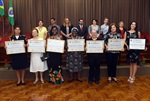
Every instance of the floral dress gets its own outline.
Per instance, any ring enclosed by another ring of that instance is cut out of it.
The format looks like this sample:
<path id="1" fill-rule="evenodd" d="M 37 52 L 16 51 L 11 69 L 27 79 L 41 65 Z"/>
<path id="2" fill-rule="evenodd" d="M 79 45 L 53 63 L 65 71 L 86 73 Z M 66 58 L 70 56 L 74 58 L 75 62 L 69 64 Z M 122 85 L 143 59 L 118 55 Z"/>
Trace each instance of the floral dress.
<path id="1" fill-rule="evenodd" d="M 61 84 L 63 82 L 62 69 L 62 53 L 48 52 L 49 55 L 48 64 L 50 70 L 49 73 L 49 82 L 53 83 L 54 84 Z M 61 40 L 59 36 L 56 40 Z M 55 39 L 52 37 L 51 35 L 51 39 Z"/>
<path id="2" fill-rule="evenodd" d="M 83 65 L 83 53 L 81 52 L 67 52 L 66 65 L 66 66 L 70 73 L 71 72 L 78 72 L 82 71 Z M 82 39 L 82 38 L 78 36 L 77 39 Z M 71 39 L 73 38 L 68 38 Z"/>
<path id="3" fill-rule="evenodd" d="M 139 50 L 127 50 L 127 57 L 126 58 L 127 62 L 132 63 L 138 63 L 139 61 L 140 55 Z M 129 47 L 129 39 L 132 38 L 138 38 L 138 32 L 134 32 L 134 33 L 127 32 L 126 39 L 127 37 L 126 41 Z"/>

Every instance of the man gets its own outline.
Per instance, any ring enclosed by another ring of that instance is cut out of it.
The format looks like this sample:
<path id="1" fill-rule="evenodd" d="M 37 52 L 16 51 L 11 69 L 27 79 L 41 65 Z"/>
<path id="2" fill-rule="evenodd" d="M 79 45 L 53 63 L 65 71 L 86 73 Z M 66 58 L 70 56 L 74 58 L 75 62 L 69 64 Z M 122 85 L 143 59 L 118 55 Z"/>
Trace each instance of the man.
<path id="1" fill-rule="evenodd" d="M 101 25 L 101 28 L 102 38 L 106 35 L 109 29 L 108 22 L 108 18 L 106 18 L 104 19 L 104 23 L 105 24 Z"/>
<path id="2" fill-rule="evenodd" d="M 58 30 L 58 35 L 60 35 L 60 26 L 56 24 L 56 22 L 55 18 L 51 18 L 51 24 L 48 28 L 48 32 L 50 36 L 50 33 L 52 26 L 56 26 Z"/>
<path id="3" fill-rule="evenodd" d="M 78 35 L 81 37 L 86 38 L 87 34 L 88 34 L 88 30 L 86 26 L 84 25 L 84 21 L 81 17 L 79 20 L 79 25 L 77 27 L 79 31 Z"/>

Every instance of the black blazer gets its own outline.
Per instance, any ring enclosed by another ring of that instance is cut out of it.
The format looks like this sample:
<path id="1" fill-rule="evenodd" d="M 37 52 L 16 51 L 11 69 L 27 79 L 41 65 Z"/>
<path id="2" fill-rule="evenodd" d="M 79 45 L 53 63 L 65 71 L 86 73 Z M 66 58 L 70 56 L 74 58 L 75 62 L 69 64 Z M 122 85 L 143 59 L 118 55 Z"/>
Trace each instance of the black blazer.
<path id="1" fill-rule="evenodd" d="M 62 25 L 60 29 L 65 35 L 66 33 L 66 26 Z M 69 33 L 71 33 L 71 28 L 72 30 L 73 26 L 72 24 L 70 27 L 69 25 Z M 63 39 L 66 40 L 66 38 L 67 37 L 63 36 Z"/>
<path id="2" fill-rule="evenodd" d="M 86 26 L 84 24 L 82 30 L 81 32 L 81 30 L 79 25 L 78 24 L 77 28 L 79 31 L 78 35 L 80 36 L 84 36 L 85 39 L 87 35 L 88 34 L 88 30 Z"/>

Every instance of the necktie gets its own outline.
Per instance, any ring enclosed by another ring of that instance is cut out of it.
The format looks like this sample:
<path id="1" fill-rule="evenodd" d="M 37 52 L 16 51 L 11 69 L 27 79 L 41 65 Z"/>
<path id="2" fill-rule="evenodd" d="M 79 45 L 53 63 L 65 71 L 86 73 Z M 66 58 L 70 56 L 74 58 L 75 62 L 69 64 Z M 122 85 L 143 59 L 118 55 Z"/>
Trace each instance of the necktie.
<path id="1" fill-rule="evenodd" d="M 82 26 L 80 24 L 80 29 L 82 32 Z"/>

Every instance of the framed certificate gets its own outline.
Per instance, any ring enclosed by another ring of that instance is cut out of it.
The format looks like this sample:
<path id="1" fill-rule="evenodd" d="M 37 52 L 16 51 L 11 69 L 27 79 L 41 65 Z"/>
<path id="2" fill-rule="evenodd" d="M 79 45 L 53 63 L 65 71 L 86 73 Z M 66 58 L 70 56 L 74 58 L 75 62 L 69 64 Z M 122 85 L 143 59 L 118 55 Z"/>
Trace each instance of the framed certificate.
<path id="1" fill-rule="evenodd" d="M 17 41 L 5 41 L 5 47 L 8 47 L 6 49 L 6 53 L 9 54 L 14 54 L 25 53 L 24 40 L 21 40 Z"/>
<path id="2" fill-rule="evenodd" d="M 50 52 L 63 53 L 64 53 L 64 49 L 65 41 L 63 40 L 49 39 L 47 41 L 47 47 L 46 51 Z"/>
<path id="3" fill-rule="evenodd" d="M 86 41 L 86 53 L 103 53 L 104 45 L 104 41 L 96 40 L 98 41 Z"/>
<path id="4" fill-rule="evenodd" d="M 28 44 L 29 44 L 28 48 L 28 52 L 39 52 L 44 53 L 45 51 L 45 40 L 28 40 Z"/>
<path id="5" fill-rule="evenodd" d="M 121 51 L 123 48 L 125 43 L 124 39 L 109 39 L 108 42 L 108 51 Z"/>
<path id="6" fill-rule="evenodd" d="M 134 50 L 145 50 L 146 43 L 146 39 L 131 39 L 133 38 L 129 39 L 129 49 Z"/>
<path id="7" fill-rule="evenodd" d="M 68 52 L 80 51 L 84 51 L 85 40 L 83 39 L 69 39 L 67 40 Z"/>

